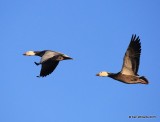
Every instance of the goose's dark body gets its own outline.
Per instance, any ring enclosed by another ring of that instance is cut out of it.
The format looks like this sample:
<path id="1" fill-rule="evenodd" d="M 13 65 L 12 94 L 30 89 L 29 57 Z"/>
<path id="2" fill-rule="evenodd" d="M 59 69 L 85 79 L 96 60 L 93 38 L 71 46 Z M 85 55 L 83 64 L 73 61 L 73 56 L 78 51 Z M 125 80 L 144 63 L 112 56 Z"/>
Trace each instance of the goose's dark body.
<path id="1" fill-rule="evenodd" d="M 49 50 L 45 50 L 43 51 L 29 51 L 24 54 L 24 55 L 29 56 L 40 56 L 41 58 L 40 62 L 39 63 L 35 62 L 33 62 L 37 65 L 42 65 L 40 73 L 40 75 L 36 77 L 44 77 L 52 73 L 55 69 L 59 63 L 59 61 L 70 59 L 73 59 L 68 56 L 64 54 L 57 52 Z"/>
<path id="2" fill-rule="evenodd" d="M 124 83 L 131 84 L 135 84 L 139 83 L 143 84 L 147 84 L 149 83 L 147 79 L 143 76 L 139 76 L 138 73 L 139 64 L 140 60 L 141 49 L 141 45 L 139 37 L 136 37 L 136 35 L 132 35 L 132 37 L 129 45 L 126 52 L 123 60 L 123 64 L 122 68 L 120 72 L 116 73 L 101 72 L 96 75 L 99 76 L 107 76 L 116 80 L 120 81 Z"/>
<path id="3" fill-rule="evenodd" d="M 108 77 L 110 77 L 111 78 L 119 81 L 127 84 L 138 84 L 136 83 L 148 84 L 148 80 L 143 76 L 142 77 L 129 75 L 122 74 L 121 72 L 117 73 L 113 74 L 115 73 L 109 73 Z"/>

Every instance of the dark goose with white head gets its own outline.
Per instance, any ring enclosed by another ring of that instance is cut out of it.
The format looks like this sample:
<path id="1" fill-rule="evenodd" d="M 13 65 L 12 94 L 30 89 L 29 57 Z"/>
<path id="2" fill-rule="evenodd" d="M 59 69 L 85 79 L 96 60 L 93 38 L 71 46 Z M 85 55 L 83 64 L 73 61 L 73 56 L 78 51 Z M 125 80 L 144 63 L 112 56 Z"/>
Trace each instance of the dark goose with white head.
<path id="1" fill-rule="evenodd" d="M 59 61 L 65 60 L 72 59 L 72 58 L 64 54 L 57 52 L 49 50 L 46 50 L 42 51 L 28 51 L 22 55 L 29 56 L 40 56 L 41 58 L 40 62 L 39 63 L 35 62 L 33 62 L 37 65 L 41 65 L 40 64 L 42 65 L 40 73 L 40 75 L 36 77 L 44 77 L 52 73 L 55 69 L 59 63 Z"/>
<path id="2" fill-rule="evenodd" d="M 141 45 L 139 37 L 140 36 L 136 37 L 136 35 L 132 35 L 132 37 L 129 45 L 124 57 L 123 61 L 123 65 L 121 71 L 117 73 L 111 73 L 103 71 L 97 74 L 97 76 L 106 77 L 104 76 L 108 77 L 107 76 L 116 80 L 120 81 L 124 83 L 131 84 L 136 84 L 138 83 L 143 84 L 147 84 L 149 83 L 147 79 L 143 76 L 140 76 L 136 73 L 138 73 L 139 64 L 140 60 L 141 49 Z"/>

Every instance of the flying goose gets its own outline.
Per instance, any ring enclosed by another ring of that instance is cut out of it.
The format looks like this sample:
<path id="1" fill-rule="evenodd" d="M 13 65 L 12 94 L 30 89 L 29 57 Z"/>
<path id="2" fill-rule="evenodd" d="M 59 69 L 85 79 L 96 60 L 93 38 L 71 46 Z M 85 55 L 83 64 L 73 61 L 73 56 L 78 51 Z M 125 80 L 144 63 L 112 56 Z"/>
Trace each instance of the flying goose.
<path id="1" fill-rule="evenodd" d="M 28 56 L 40 56 L 41 58 L 40 62 L 39 63 L 35 62 L 34 62 L 38 67 L 38 65 L 42 65 L 40 73 L 40 75 L 36 77 L 44 77 L 52 73 L 55 69 L 59 63 L 59 61 L 65 60 L 72 59 L 72 58 L 64 54 L 57 52 L 49 50 L 45 50 L 43 51 L 28 51 L 23 54 L 23 55 Z"/>
<path id="2" fill-rule="evenodd" d="M 123 59 L 123 65 L 121 71 L 117 73 L 110 73 L 105 71 L 99 72 L 101 73 L 96 74 L 97 76 L 106 77 L 108 76 L 109 77 L 122 82 L 124 83 L 131 84 L 136 84 L 138 83 L 143 84 L 147 84 L 149 83 L 147 79 L 143 76 L 139 76 L 137 73 L 138 71 L 140 58 L 141 50 L 141 45 L 139 37 L 140 36 L 136 37 L 136 35 L 132 35 L 130 43 Z"/>

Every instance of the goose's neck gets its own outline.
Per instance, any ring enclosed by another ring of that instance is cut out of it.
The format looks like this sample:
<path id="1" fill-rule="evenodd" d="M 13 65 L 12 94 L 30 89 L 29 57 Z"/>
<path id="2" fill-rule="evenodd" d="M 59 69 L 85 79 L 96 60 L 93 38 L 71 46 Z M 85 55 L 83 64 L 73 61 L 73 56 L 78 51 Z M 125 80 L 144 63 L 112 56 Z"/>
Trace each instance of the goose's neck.
<path id="1" fill-rule="evenodd" d="M 116 73 L 108 73 L 108 77 L 111 77 L 112 78 L 116 76 L 118 74 Z"/>
<path id="2" fill-rule="evenodd" d="M 35 55 L 38 56 L 42 57 L 44 55 L 45 51 L 34 51 Z"/>

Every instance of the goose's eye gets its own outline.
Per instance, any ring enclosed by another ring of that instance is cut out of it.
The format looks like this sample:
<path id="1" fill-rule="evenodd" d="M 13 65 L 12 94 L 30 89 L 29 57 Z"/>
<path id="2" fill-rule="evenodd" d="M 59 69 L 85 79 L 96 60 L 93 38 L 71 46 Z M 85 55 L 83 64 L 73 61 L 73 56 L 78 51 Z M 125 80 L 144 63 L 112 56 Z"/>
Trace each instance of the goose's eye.
<path id="1" fill-rule="evenodd" d="M 63 58 L 64 57 L 60 56 L 59 55 L 58 60 L 63 60 Z"/>

